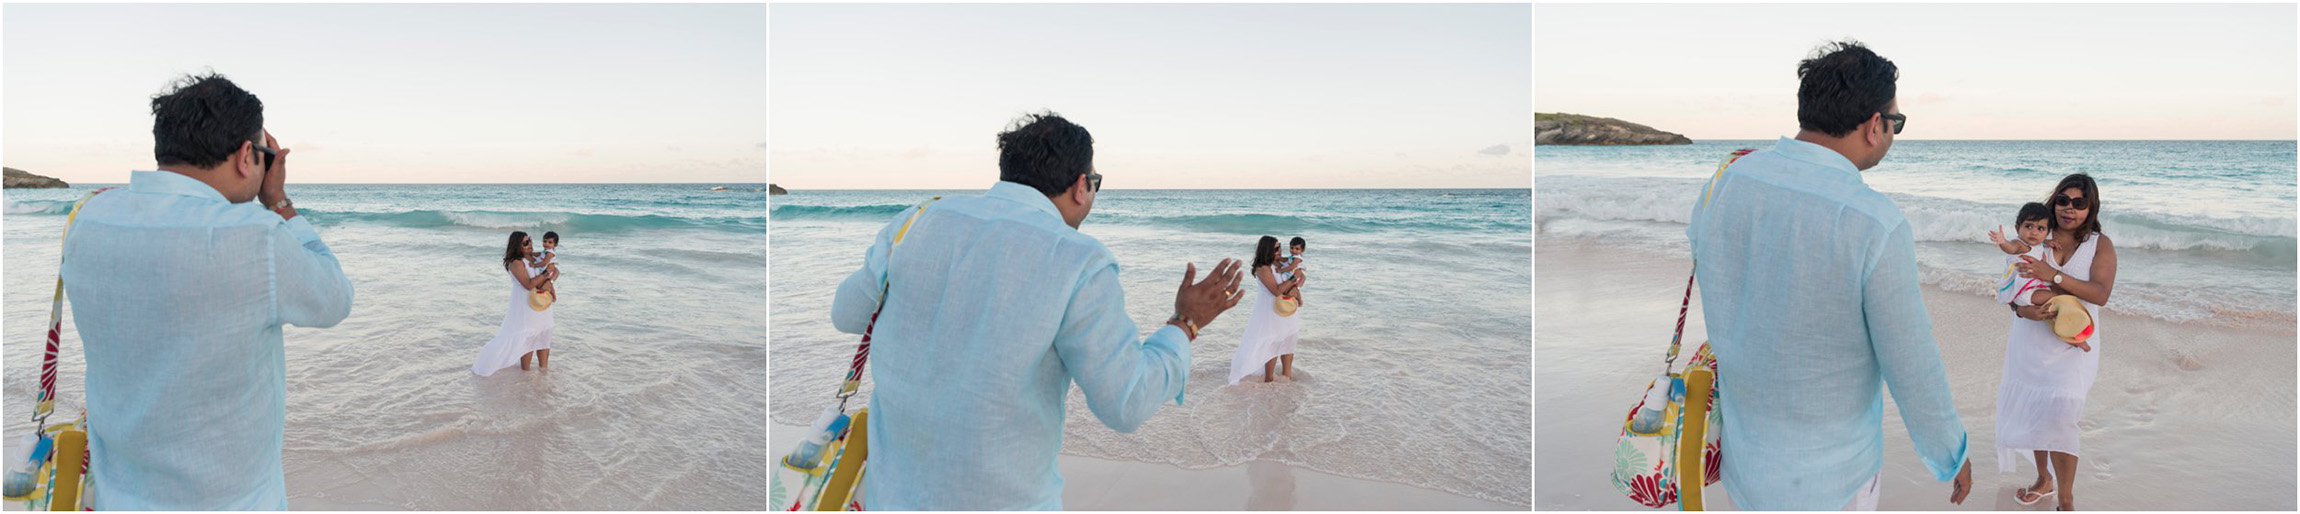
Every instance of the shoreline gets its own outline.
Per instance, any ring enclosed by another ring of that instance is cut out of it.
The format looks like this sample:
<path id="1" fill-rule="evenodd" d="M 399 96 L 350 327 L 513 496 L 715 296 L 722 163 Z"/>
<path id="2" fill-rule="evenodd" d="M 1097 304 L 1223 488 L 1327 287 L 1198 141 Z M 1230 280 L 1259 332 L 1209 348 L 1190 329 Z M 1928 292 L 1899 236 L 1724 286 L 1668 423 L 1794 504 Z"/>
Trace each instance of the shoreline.
<path id="1" fill-rule="evenodd" d="M 2103 313 L 2100 378 L 2089 394 L 2081 426 L 2085 450 L 2079 461 L 2076 506 L 2089 509 L 2216 510 L 2291 510 L 2294 506 L 2294 440 L 2283 435 L 2294 431 L 2294 331 L 2290 328 L 2240 328 Z M 1682 252 L 1617 251 L 1593 241 L 1537 235 L 1536 344 L 1536 509 L 1630 509 L 1635 506 L 1615 491 L 1605 473 L 1624 407 L 1659 369 L 1691 262 Z M 2011 492 L 2033 480 L 2035 469 L 2019 463 L 2013 473 L 1999 473 L 1994 444 L 1996 393 L 2003 366 L 2003 339 L 2010 315 L 1986 297 L 1927 286 L 1922 293 L 1960 417 L 1969 435 L 1967 454 L 1974 468 L 1974 493 L 1962 506 L 1945 503 L 1948 484 L 1934 481 L 1916 458 L 1894 402 L 1885 402 L 1882 510 L 2051 510 L 2052 501 L 2023 507 L 2011 501 Z M 1698 300 L 1686 320 L 1688 353 L 1707 331 Z M 1720 486 L 1707 489 L 1716 509 L 1730 504 Z"/>
<path id="2" fill-rule="evenodd" d="M 1399 483 L 1350 478 L 1268 460 L 1257 460 L 1241 465 L 1202 469 L 1186 469 L 1167 464 L 1112 460 L 1064 453 L 1058 457 L 1058 467 L 1065 483 L 1064 510 L 1490 510 L 1523 511 L 1529 508 L 1477 499 Z M 799 483 L 799 474 L 781 466 L 779 461 L 802 436 L 808 427 L 773 423 L 768 434 L 772 470 L 787 494 L 793 494 Z M 783 504 L 769 505 L 769 511 L 787 508 L 792 498 L 786 497 Z"/>

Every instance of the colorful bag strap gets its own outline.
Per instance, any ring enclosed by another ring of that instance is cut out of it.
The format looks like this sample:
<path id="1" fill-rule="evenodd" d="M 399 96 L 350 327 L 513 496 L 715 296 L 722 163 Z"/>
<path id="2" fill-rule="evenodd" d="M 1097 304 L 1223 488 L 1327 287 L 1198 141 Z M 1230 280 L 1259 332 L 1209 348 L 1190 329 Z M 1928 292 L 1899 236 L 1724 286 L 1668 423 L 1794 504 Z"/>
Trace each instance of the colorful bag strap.
<path id="1" fill-rule="evenodd" d="M 859 388 L 867 362 L 873 331 L 879 315 L 883 310 L 891 284 L 890 278 L 882 277 L 882 290 L 876 306 L 861 338 L 856 354 L 851 361 L 850 369 L 836 397 L 840 402 L 842 412 L 845 402 L 856 393 Z M 888 250 L 889 257 L 887 261 L 891 273 L 891 254 L 894 247 L 902 242 L 908 230 L 928 206 L 942 197 L 934 196 L 920 203 L 894 234 Z"/>
<path id="2" fill-rule="evenodd" d="M 45 347 L 39 381 L 39 388 L 31 418 L 37 426 L 43 427 L 48 416 L 52 414 L 55 400 L 60 352 L 60 326 L 64 292 L 61 270 L 61 246 L 60 242 L 59 275 L 55 283 L 51 309 L 51 318 L 46 335 Z M 61 240 L 66 239 L 78 212 L 85 203 L 97 195 L 113 188 L 100 188 L 85 195 L 75 202 L 68 213 Z"/>
<path id="3" fill-rule="evenodd" d="M 1665 361 L 1665 373 L 1673 372 L 1674 362 L 1680 352 L 1682 336 L 1694 286 L 1694 272 L 1689 272 L 1688 283 L 1681 305 L 1680 312 Z M 1713 193 L 1715 182 L 1729 166 L 1739 158 L 1754 151 L 1752 148 L 1744 148 L 1730 152 L 1717 168 L 1704 190 L 1699 206 L 1704 209 Z M 1694 267 L 1697 272 L 1697 261 Z"/>

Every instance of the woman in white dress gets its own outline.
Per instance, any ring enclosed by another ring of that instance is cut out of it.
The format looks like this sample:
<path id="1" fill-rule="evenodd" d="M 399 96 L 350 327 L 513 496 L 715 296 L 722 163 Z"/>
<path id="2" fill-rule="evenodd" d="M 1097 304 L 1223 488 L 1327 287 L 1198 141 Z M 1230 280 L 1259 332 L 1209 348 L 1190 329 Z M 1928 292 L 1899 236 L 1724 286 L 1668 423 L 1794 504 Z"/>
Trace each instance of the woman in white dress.
<path id="1" fill-rule="evenodd" d="M 2021 275 L 2054 284 L 2055 292 L 2075 296 L 2089 313 L 2096 329 L 2088 341 L 2091 351 L 2061 342 L 2047 323 L 2053 318 L 2048 306 L 2016 307 L 2009 332 L 1996 420 L 1996 445 L 2002 473 L 2016 471 L 2016 461 L 2029 461 L 2038 469 L 2035 483 L 2015 491 L 2015 501 L 2025 505 L 2056 495 L 2060 510 L 2074 510 L 2073 489 L 2079 452 L 2079 423 L 2088 393 L 2095 380 L 2103 345 L 2099 307 L 2108 301 L 2115 279 L 2117 265 L 2116 252 L 2108 237 L 2100 233 L 2098 187 L 2088 175 L 2072 173 L 2059 183 L 2047 205 L 2053 206 L 2052 229 L 2048 237 L 2045 260 L 2015 264 Z"/>
<path id="2" fill-rule="evenodd" d="M 1275 309 L 1275 298 L 1292 293 L 1301 286 L 1304 277 L 1297 275 L 1288 280 L 1279 281 L 1273 265 L 1280 259 L 1280 248 L 1275 237 L 1263 236 L 1257 245 L 1252 270 L 1256 282 L 1261 285 L 1254 301 L 1250 317 L 1232 361 L 1232 369 L 1228 377 L 1228 384 L 1235 385 L 1258 369 L 1262 371 L 1264 382 L 1272 382 L 1277 375 L 1292 379 L 1290 362 L 1282 373 L 1277 370 L 1279 357 L 1294 354 L 1299 327 L 1297 318 L 1278 315 Z"/>
<path id="3" fill-rule="evenodd" d="M 513 280 L 507 310 L 498 332 L 481 350 L 472 370 L 480 376 L 488 376 L 515 363 L 523 370 L 528 370 L 532 358 L 540 368 L 547 369 L 549 348 L 554 323 L 553 314 L 548 308 L 540 311 L 532 309 L 527 301 L 529 292 L 542 288 L 556 278 L 556 273 L 531 265 L 532 241 L 524 231 L 515 231 L 511 235 L 501 264 Z"/>

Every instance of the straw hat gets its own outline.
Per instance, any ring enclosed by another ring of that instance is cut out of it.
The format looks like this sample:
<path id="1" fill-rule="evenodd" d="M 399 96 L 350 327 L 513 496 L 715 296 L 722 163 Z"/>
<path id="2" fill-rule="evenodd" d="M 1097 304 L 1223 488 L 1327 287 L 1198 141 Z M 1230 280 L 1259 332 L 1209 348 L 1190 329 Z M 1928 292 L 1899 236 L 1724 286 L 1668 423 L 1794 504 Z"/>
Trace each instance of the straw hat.
<path id="1" fill-rule="evenodd" d="M 528 296 L 528 303 L 531 308 L 536 311 L 543 311 L 548 309 L 553 302 L 552 295 L 544 293 L 531 291 Z"/>

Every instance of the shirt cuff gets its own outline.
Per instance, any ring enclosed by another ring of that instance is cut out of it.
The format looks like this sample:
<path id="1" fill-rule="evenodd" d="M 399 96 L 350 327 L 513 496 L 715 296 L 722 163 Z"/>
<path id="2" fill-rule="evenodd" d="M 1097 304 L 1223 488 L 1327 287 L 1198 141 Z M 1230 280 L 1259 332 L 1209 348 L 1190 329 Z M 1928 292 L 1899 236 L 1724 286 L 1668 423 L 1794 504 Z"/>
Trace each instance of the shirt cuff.
<path id="1" fill-rule="evenodd" d="M 321 240 L 314 229 L 304 216 L 298 216 L 284 221 L 285 226 L 292 235 L 297 238 L 300 244 L 307 246 Z"/>
<path id="2" fill-rule="evenodd" d="M 1176 406 L 1183 405 L 1183 397 L 1187 389 L 1186 385 L 1188 376 L 1187 363 L 1191 362 L 1189 338 L 1181 328 L 1169 323 L 1162 323 L 1160 328 L 1154 331 L 1149 337 L 1145 338 L 1145 345 L 1167 348 L 1175 354 L 1178 362 L 1183 363 L 1183 372 L 1179 375 L 1174 400 Z"/>

